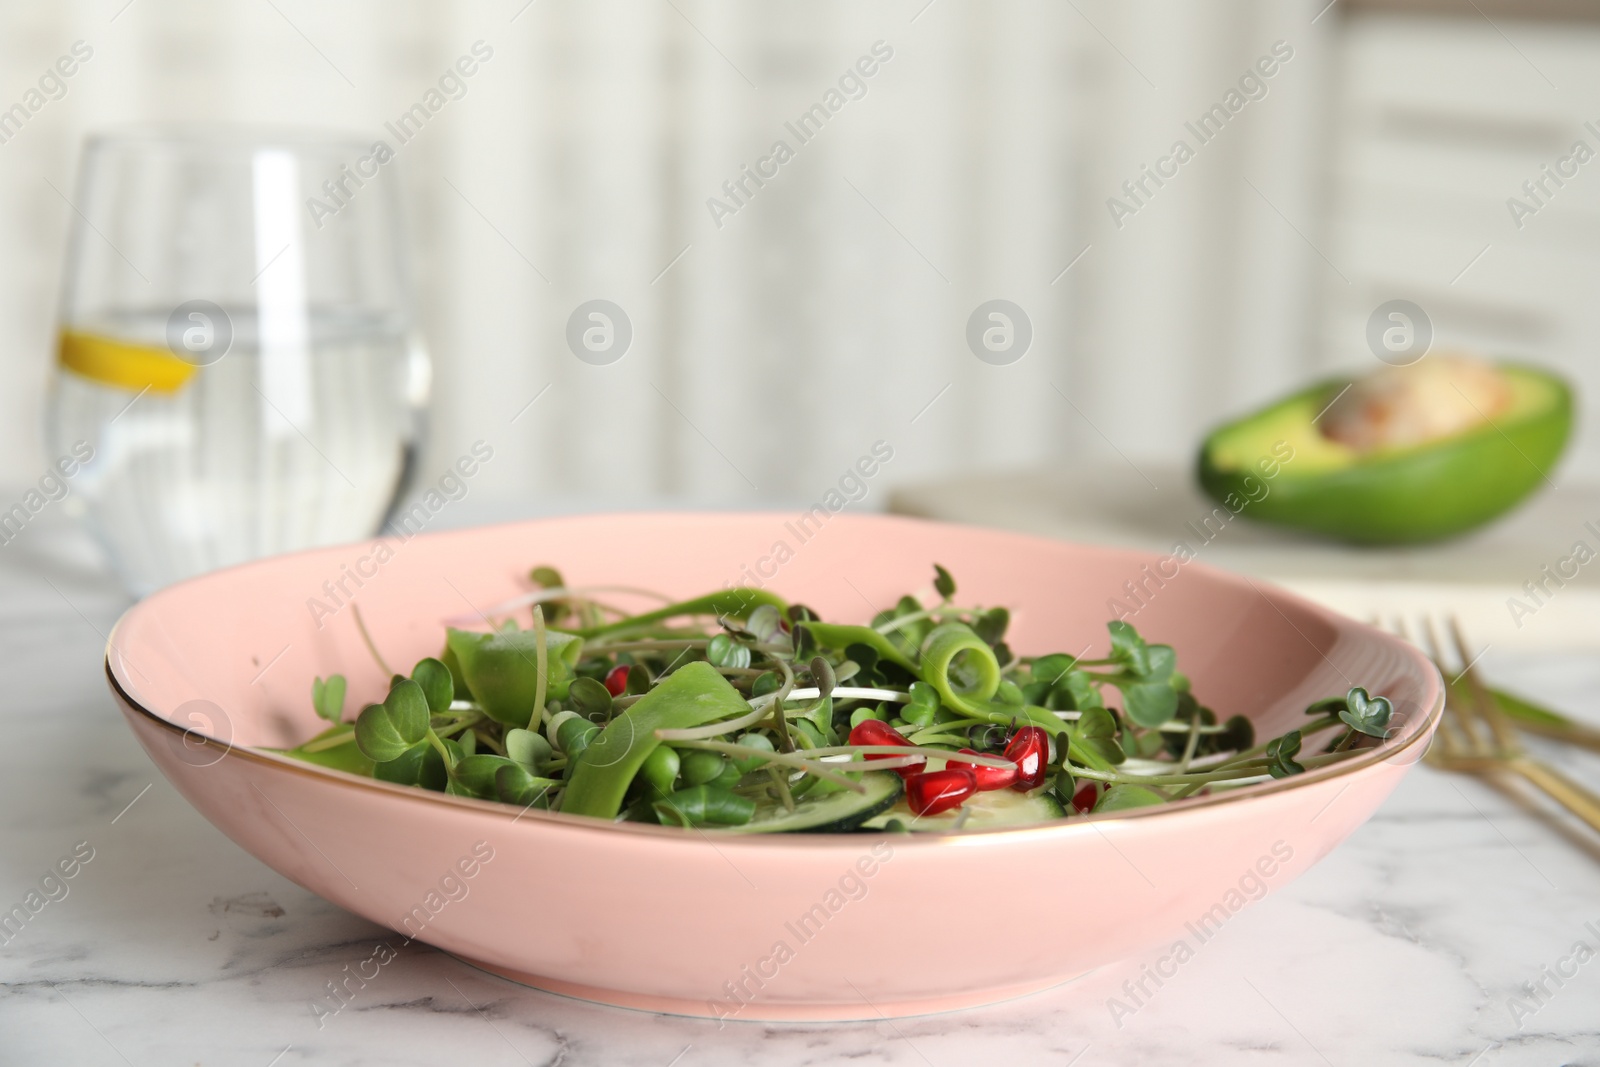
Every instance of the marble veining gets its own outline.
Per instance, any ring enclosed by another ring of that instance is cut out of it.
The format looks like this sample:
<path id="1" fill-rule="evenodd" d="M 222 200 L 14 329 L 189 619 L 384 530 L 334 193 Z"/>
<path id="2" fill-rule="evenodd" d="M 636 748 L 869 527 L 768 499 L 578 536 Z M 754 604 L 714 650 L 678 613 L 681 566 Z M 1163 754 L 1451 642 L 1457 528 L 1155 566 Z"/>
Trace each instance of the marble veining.
<path id="1" fill-rule="evenodd" d="M 0 947 L 0 1063 L 15 1064 L 431 1065 L 441 1063 L 679 1067 L 722 1063 L 908 1065 L 972 1064 L 1305 1065 L 1457 1064 L 1484 1067 L 1600 1065 L 1600 958 L 1574 964 L 1573 945 L 1586 940 L 1600 954 L 1600 839 L 1526 799 L 1419 766 L 1375 818 L 1304 877 L 1238 913 L 1134 1003 L 1128 991 L 1167 949 L 1159 946 L 1052 991 L 995 1007 L 917 1019 L 843 1024 L 718 1024 L 597 1006 L 518 987 L 345 913 L 258 864 L 203 820 L 154 771 L 113 708 L 100 674 L 103 639 L 123 604 L 104 584 L 57 568 L 46 585 L 17 560 L 0 563 L 0 689 L 10 757 L 0 783 L 0 898 L 8 908 L 81 841 L 95 850 L 66 891 Z M 1483 665 L 1498 680 L 1600 722 L 1600 654 L 1488 654 Z M 1541 749 L 1575 775 L 1600 783 L 1600 758 Z M 974 933 L 968 951 L 981 952 L 985 937 L 1028 935 L 1025 922 Z M 347 1001 L 324 1001 L 331 983 L 364 973 Z M 1547 977 L 1557 965 L 1576 972 L 1558 984 Z"/>

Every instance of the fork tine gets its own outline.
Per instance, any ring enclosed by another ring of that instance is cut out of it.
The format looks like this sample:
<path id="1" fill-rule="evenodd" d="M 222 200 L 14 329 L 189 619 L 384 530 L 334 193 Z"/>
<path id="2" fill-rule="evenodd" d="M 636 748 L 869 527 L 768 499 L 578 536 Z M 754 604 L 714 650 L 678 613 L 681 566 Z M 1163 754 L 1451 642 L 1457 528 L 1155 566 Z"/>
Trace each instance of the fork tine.
<path id="1" fill-rule="evenodd" d="M 1448 698 L 1435 737 L 1436 745 L 1431 743 L 1425 756 L 1437 763 L 1462 756 L 1465 750 L 1470 751 L 1473 746 L 1470 736 L 1462 737 L 1462 728 Z M 1427 654 L 1427 650 L 1422 648 L 1421 643 L 1412 634 L 1404 616 L 1398 614 L 1386 622 L 1375 613 L 1372 624 L 1388 630 Z M 1438 667 L 1436 655 L 1430 658 Z"/>
<path id="2" fill-rule="evenodd" d="M 1489 727 L 1499 748 L 1506 753 L 1515 753 L 1520 747 L 1514 734 L 1495 706 L 1493 698 L 1476 669 L 1474 658 L 1469 655 L 1469 646 L 1465 638 L 1457 616 L 1453 613 L 1447 617 L 1447 624 L 1457 651 L 1464 665 L 1462 672 L 1472 696 L 1471 706 L 1476 713 Z"/>
<path id="3" fill-rule="evenodd" d="M 1470 709 L 1458 700 L 1451 700 L 1448 684 L 1446 690 L 1446 708 L 1455 712 L 1453 718 L 1458 729 L 1465 739 L 1465 748 L 1472 754 L 1480 756 L 1487 747 L 1487 738 L 1481 734 Z M 1424 633 L 1430 657 L 1443 677 L 1447 678 L 1450 671 L 1432 614 L 1423 616 L 1419 627 Z"/>

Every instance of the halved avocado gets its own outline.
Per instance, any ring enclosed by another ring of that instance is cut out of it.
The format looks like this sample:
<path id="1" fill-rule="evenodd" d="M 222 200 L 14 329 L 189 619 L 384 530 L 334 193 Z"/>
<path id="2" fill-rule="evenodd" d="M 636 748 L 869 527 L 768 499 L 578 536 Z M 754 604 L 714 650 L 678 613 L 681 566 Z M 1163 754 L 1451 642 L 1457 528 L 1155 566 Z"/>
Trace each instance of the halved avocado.
<path id="1" fill-rule="evenodd" d="M 1362 453 L 1323 434 L 1314 420 L 1349 383 L 1348 379 L 1327 380 L 1213 431 L 1202 444 L 1197 470 L 1201 487 L 1230 510 L 1256 520 L 1297 527 L 1356 543 L 1397 544 L 1439 540 L 1470 530 L 1509 510 L 1546 479 L 1568 440 L 1573 414 L 1573 394 L 1566 382 L 1544 370 L 1520 363 L 1495 364 L 1513 390 L 1507 410 L 1472 428 L 1414 446 Z"/>

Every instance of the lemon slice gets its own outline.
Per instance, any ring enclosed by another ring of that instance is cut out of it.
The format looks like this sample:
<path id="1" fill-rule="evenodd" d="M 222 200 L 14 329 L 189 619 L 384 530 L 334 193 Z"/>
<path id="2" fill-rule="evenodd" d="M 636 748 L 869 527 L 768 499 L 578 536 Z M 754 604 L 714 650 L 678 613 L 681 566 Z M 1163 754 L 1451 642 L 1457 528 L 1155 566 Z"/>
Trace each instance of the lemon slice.
<path id="1" fill-rule="evenodd" d="M 134 392 L 151 391 L 170 394 L 179 391 L 199 369 L 196 365 L 179 358 L 166 349 L 72 330 L 63 330 L 59 336 L 58 361 L 61 367 L 77 375 L 102 384 Z"/>

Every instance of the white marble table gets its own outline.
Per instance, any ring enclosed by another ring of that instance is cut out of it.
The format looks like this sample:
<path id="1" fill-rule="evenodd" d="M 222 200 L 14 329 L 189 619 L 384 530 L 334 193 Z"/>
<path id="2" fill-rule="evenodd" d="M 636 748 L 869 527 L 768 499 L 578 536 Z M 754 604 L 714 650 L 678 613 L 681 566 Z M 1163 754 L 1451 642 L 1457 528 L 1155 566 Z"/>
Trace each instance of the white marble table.
<path id="1" fill-rule="evenodd" d="M 716 1024 L 590 1005 L 511 985 L 418 944 L 405 949 L 340 1013 L 319 1023 L 312 1006 L 331 981 L 370 957 L 387 932 L 318 899 L 252 859 L 196 814 L 155 772 L 112 707 L 101 673 L 102 637 L 125 603 L 107 582 L 48 549 L 44 536 L 0 548 L 0 716 L 6 741 L 0 793 L 0 908 L 10 909 L 82 841 L 94 855 L 0 951 L 0 1064 L 29 1065 L 279 1064 L 682 1065 L 750 1063 L 1190 1065 L 1197 1064 L 1456 1064 L 1482 1067 L 1600 1065 L 1600 957 L 1564 964 L 1580 939 L 1600 951 L 1600 838 L 1477 782 L 1417 769 L 1375 819 L 1306 876 L 1241 913 L 1134 1014 L 1115 1020 L 1108 1004 L 1146 960 L 1120 962 L 1065 987 L 995 1008 L 893 1022 L 815 1025 Z M 1492 676 L 1592 719 L 1600 719 L 1600 654 L 1518 651 L 1485 658 Z M 1600 783 L 1600 758 L 1561 756 L 1570 771 Z M 1550 995 L 1514 1014 L 1511 998 L 1543 979 Z M 1024 925 L 1000 933 L 973 931 L 971 952 L 991 936 L 1027 936 Z M 1558 988 L 1544 967 L 1577 971 Z"/>

